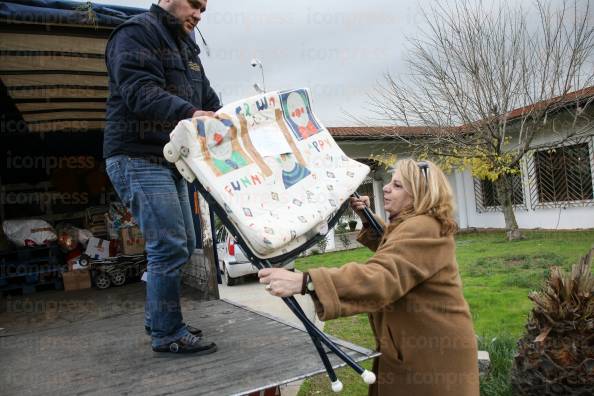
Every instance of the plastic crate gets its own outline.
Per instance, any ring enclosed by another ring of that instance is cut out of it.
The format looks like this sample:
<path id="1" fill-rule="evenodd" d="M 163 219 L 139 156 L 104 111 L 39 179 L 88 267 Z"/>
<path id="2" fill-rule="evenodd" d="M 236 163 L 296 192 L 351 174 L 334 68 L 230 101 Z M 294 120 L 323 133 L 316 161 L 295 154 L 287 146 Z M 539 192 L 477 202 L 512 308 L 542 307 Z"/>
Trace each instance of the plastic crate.
<path id="1" fill-rule="evenodd" d="M 21 290 L 23 294 L 33 293 L 41 287 L 50 285 L 57 289 L 61 287 L 60 271 L 64 269 L 64 259 L 58 245 L 56 243 L 46 246 L 39 246 L 19 248 L 9 251 L 0 252 L 0 291 L 4 292 L 17 290 Z"/>

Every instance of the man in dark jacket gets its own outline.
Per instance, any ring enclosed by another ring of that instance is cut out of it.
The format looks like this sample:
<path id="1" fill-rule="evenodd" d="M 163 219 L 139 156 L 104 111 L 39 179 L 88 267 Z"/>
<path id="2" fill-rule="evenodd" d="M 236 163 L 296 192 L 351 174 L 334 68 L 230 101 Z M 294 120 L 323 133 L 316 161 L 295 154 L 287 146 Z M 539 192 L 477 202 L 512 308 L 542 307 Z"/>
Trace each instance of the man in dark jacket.
<path id="1" fill-rule="evenodd" d="M 213 114 L 221 105 L 206 76 L 199 58 L 199 49 L 191 35 L 206 9 L 207 0 L 161 0 L 158 5 L 152 5 L 150 11 L 132 18 L 115 29 L 107 44 L 106 55 L 110 94 L 107 104 L 104 150 L 107 172 L 122 202 L 129 207 L 145 238 L 148 261 L 147 296 L 145 311 L 145 328 L 152 337 L 153 351 L 178 353 L 191 352 L 201 354 L 216 352 L 216 345 L 201 338 L 201 331 L 183 323 L 180 304 L 181 268 L 188 260 L 194 250 L 196 242 L 186 182 L 175 169 L 164 161 L 162 151 L 170 132 L 181 119 Z"/>

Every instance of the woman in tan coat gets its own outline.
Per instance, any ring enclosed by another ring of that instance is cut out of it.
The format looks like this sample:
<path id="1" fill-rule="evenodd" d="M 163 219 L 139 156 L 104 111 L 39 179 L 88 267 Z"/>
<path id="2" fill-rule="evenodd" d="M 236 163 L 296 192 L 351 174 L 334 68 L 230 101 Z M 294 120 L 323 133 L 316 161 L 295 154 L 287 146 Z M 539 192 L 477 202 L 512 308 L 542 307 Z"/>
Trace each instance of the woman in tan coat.
<path id="1" fill-rule="evenodd" d="M 403 395 L 440 395 L 473 396 L 479 394 L 477 347 L 468 305 L 463 297 L 461 281 L 455 256 L 455 242 L 453 236 L 457 227 L 453 217 L 453 199 L 451 189 L 443 172 L 430 161 L 418 163 L 412 160 L 401 160 L 396 164 L 392 179 L 383 189 L 385 210 L 390 214 L 383 236 L 378 237 L 370 228 L 362 214 L 362 209 L 370 203 L 368 197 L 351 198 L 351 206 L 362 218 L 363 228 L 357 239 L 376 253 L 364 264 L 350 263 L 338 268 L 318 268 L 303 274 L 294 273 L 281 269 L 264 269 L 259 272 L 260 280 L 273 295 L 284 297 L 305 292 L 303 285 L 309 284 L 319 319 L 326 320 L 367 312 L 380 356 L 374 362 L 373 370 L 377 377 L 376 383 L 370 387 L 369 394 L 382 396 Z"/>

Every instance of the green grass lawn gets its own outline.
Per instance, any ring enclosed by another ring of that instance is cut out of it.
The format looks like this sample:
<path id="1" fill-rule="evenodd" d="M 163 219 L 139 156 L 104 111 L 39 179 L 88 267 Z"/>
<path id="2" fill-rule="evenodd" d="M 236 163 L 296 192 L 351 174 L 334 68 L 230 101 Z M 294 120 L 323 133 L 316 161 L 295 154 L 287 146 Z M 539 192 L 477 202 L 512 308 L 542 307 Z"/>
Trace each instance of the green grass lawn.
<path id="1" fill-rule="evenodd" d="M 503 232 L 494 232 L 463 234 L 457 235 L 457 257 L 464 288 L 464 295 L 470 306 L 476 332 L 479 337 L 479 348 L 490 352 L 492 368 L 490 374 L 481 381 L 481 395 L 511 395 L 508 376 L 516 341 L 520 336 L 532 305 L 527 296 L 529 291 L 538 289 L 548 274 L 549 268 L 554 265 L 569 268 L 594 245 L 594 231 L 534 231 L 525 233 L 527 239 L 508 243 Z M 374 348 L 373 337 L 365 314 L 326 322 L 325 327 L 326 332 L 370 349 Z M 364 262 L 373 253 L 364 248 L 353 250 L 305 257 L 297 260 L 296 267 L 302 271 L 318 267 L 337 267 L 349 262 Z M 367 395 L 367 388 L 351 369 L 342 369 L 336 372 L 345 385 L 342 395 Z M 320 375 L 305 382 L 301 388 L 299 395 L 332 395 L 326 375 Z M 367 362 L 367 369 L 372 366 Z"/>

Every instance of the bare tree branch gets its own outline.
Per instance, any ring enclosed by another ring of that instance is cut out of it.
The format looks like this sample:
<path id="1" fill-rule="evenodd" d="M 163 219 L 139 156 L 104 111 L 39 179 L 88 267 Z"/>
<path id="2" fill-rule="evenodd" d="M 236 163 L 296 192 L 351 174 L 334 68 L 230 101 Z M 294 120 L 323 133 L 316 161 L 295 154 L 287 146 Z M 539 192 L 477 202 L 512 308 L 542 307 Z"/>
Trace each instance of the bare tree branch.
<path id="1" fill-rule="evenodd" d="M 566 0 L 556 9 L 546 0 L 536 0 L 532 13 L 505 1 L 495 2 L 460 0 L 453 3 L 437 2 L 423 12 L 427 27 L 421 36 L 410 41 L 410 54 L 407 62 L 408 76 L 385 75 L 384 83 L 374 89 L 369 98 L 373 119 L 386 125 L 425 127 L 427 132 L 422 139 L 403 136 L 398 137 L 409 145 L 412 151 L 456 160 L 465 165 L 470 161 L 482 161 L 482 169 L 488 169 L 492 178 L 503 177 L 517 167 L 537 137 L 553 129 L 556 141 L 561 142 L 587 132 L 593 123 L 585 110 L 593 106 L 594 94 L 585 95 L 584 89 L 594 85 L 594 33 L 591 0 Z M 569 125 L 559 126 L 551 115 L 566 112 Z M 506 224 L 509 230 L 514 227 L 515 219 L 506 215 Z"/>

